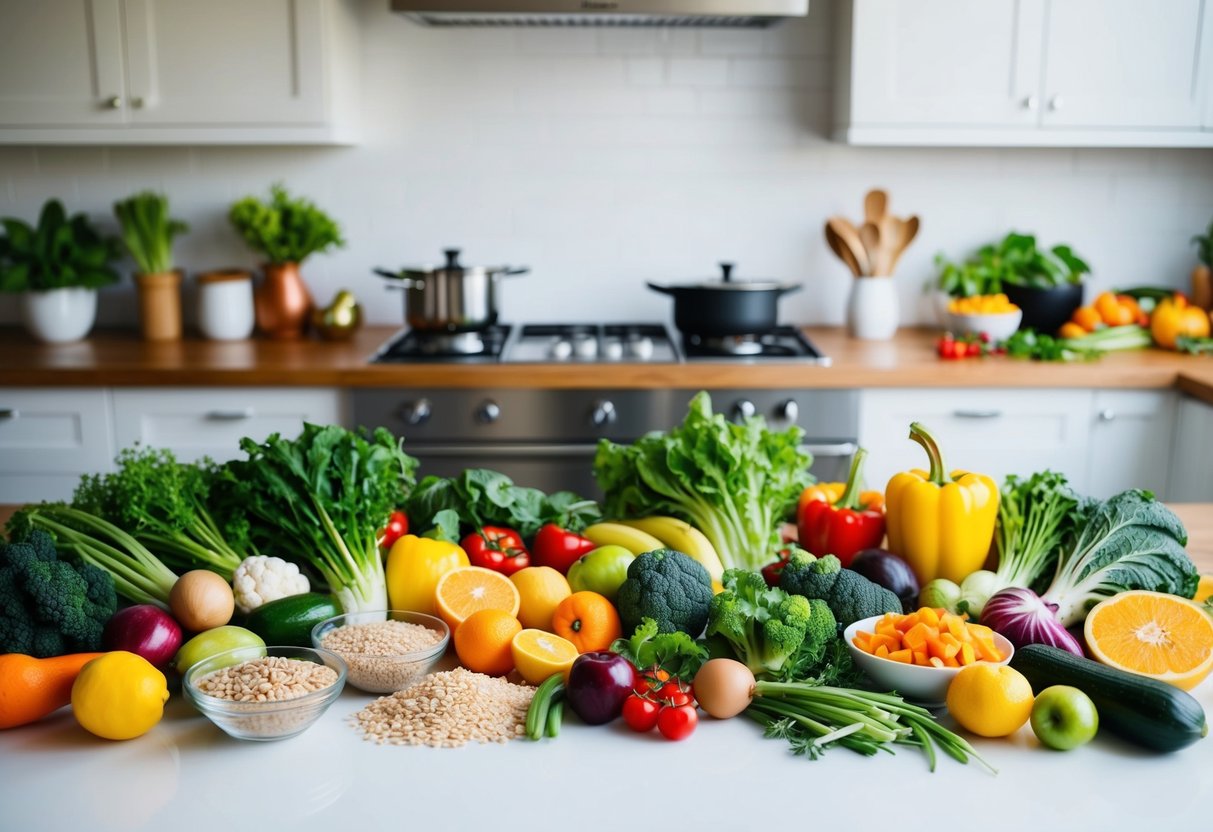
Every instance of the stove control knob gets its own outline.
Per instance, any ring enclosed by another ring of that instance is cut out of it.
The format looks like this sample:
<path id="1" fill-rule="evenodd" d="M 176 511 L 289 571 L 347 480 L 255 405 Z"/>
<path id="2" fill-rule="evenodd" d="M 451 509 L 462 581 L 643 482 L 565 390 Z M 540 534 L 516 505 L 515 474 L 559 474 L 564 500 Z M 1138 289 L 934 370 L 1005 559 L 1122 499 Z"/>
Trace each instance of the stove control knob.
<path id="1" fill-rule="evenodd" d="M 482 424 L 491 424 L 495 422 L 500 418 L 501 412 L 500 405 L 495 401 L 490 399 L 484 401 L 477 410 L 475 416 L 476 420 Z"/>
<path id="2" fill-rule="evenodd" d="M 593 425 L 597 427 L 605 427 L 612 424 L 616 421 L 618 416 L 616 408 L 612 401 L 604 399 L 593 402 L 590 420 Z"/>
<path id="3" fill-rule="evenodd" d="M 561 361 L 567 360 L 571 357 L 573 350 L 572 344 L 569 340 L 561 338 L 556 338 L 551 343 L 549 347 L 549 355 L 552 360 Z"/>
<path id="4" fill-rule="evenodd" d="M 731 411 L 732 419 L 739 423 L 757 414 L 757 410 L 756 405 L 751 401 L 747 399 L 741 399 L 733 403 Z"/>
<path id="5" fill-rule="evenodd" d="M 775 419 L 790 425 L 797 421 L 799 414 L 799 406 L 795 399 L 787 399 L 776 406 L 774 413 Z"/>
<path id="6" fill-rule="evenodd" d="M 617 361 L 622 360 L 624 353 L 624 343 L 618 338 L 605 338 L 602 343 L 601 348 L 602 354 L 605 359 L 609 361 Z"/>
<path id="7" fill-rule="evenodd" d="M 414 426 L 419 426 L 426 423 L 432 415 L 432 403 L 426 397 L 403 403 L 398 413 L 405 423 Z"/>
<path id="8" fill-rule="evenodd" d="M 589 334 L 576 337 L 572 344 L 573 353 L 579 358 L 586 359 L 592 359 L 598 356 L 598 342 L 596 337 Z"/>
<path id="9" fill-rule="evenodd" d="M 654 346 L 652 338 L 646 336 L 642 336 L 629 341 L 628 345 L 631 355 L 640 360 L 645 361 L 652 359 L 654 351 Z"/>

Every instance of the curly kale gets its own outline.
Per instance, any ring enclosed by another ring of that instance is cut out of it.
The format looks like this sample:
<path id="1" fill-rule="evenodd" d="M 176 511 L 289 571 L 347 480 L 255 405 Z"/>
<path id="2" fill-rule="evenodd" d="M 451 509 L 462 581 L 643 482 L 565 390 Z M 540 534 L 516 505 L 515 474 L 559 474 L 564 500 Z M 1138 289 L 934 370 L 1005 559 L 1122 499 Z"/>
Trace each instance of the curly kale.
<path id="1" fill-rule="evenodd" d="M 840 626 L 845 627 L 856 621 L 888 612 L 901 613 L 902 604 L 895 594 L 854 571 L 842 568 L 840 560 L 832 554 L 819 558 L 799 548 L 793 550 L 780 578 L 780 588 L 789 593 L 811 599 L 821 599 L 828 605 Z"/>
<path id="2" fill-rule="evenodd" d="M 825 602 L 792 595 L 778 588 L 768 588 L 761 574 L 745 570 L 729 569 L 723 575 L 724 590 L 711 600 L 707 630 L 708 635 L 722 637 L 728 642 L 735 656 L 756 674 L 779 674 L 790 660 L 805 667 L 816 665 L 824 655 L 827 645 L 837 637 L 837 622 Z"/>
<path id="3" fill-rule="evenodd" d="M 647 618 L 655 619 L 660 633 L 684 632 L 694 638 L 702 634 L 708 619 L 708 610 L 712 595 L 711 579 L 706 569 L 688 555 L 671 549 L 661 549 L 639 555 L 628 567 L 626 579 L 618 591 L 616 603 L 625 632 L 632 632 Z"/>
<path id="4" fill-rule="evenodd" d="M 109 574 L 96 566 L 59 560 L 53 539 L 46 532 L 34 531 L 21 543 L 0 544 L 0 653 L 22 653 L 41 658 L 76 652 L 89 652 L 101 649 L 103 627 L 117 609 L 117 598 L 113 581 Z"/>

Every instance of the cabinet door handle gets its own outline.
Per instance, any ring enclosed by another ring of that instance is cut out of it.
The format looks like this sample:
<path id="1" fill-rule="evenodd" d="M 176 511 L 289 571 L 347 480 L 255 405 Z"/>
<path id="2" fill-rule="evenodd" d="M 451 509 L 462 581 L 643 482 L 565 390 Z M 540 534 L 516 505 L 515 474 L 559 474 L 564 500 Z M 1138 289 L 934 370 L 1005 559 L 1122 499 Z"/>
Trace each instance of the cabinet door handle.
<path id="1" fill-rule="evenodd" d="M 1023 108 L 1029 111 L 1036 111 L 1039 105 L 1039 101 L 1036 95 L 1032 94 L 1023 99 L 1022 104 Z"/>
<path id="2" fill-rule="evenodd" d="M 251 406 L 241 409 L 219 410 L 212 410 L 207 412 L 203 417 L 210 421 L 237 421 L 249 419 L 254 416 L 254 410 Z"/>
<path id="3" fill-rule="evenodd" d="M 1114 410 L 1110 408 L 1104 408 L 1098 412 L 1098 420 L 1101 422 L 1111 422 L 1116 418 L 1116 414 Z"/>
<path id="4" fill-rule="evenodd" d="M 953 415 L 958 418 L 969 419 L 992 419 L 1002 417 L 1002 411 L 996 409 L 986 410 L 962 409 L 953 411 Z"/>
<path id="5" fill-rule="evenodd" d="M 111 96 L 105 100 L 104 105 L 107 109 L 117 110 L 122 108 L 123 100 L 120 96 Z"/>
<path id="6" fill-rule="evenodd" d="M 0 420 L 15 420 L 19 418 L 19 410 L 11 408 L 0 408 Z"/>
<path id="7" fill-rule="evenodd" d="M 857 443 L 851 442 L 841 442 L 837 443 L 813 444 L 802 444 L 801 449 L 811 454 L 815 459 L 822 458 L 832 458 L 851 457 L 858 449 Z"/>
<path id="8" fill-rule="evenodd" d="M 1064 105 L 1064 98 L 1058 94 L 1052 96 L 1049 102 L 1049 109 L 1052 111 L 1059 111 L 1063 109 Z"/>

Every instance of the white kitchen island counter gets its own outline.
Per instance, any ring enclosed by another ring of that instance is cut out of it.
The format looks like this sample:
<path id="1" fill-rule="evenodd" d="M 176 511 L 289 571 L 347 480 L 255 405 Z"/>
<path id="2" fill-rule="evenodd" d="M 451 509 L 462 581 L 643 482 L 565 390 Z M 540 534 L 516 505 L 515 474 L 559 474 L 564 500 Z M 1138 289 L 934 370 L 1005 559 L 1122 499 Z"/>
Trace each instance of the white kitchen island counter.
<path id="1" fill-rule="evenodd" d="M 231 740 L 174 692 L 163 721 L 147 735 L 125 743 L 96 739 L 79 727 L 67 708 L 41 723 L 0 733 L 0 830 L 182 830 L 441 830 L 617 830 L 659 829 L 914 830 L 938 827 L 977 830 L 1176 830 L 1207 825 L 1213 800 L 1213 738 L 1167 756 L 1146 753 L 1103 732 L 1088 746 L 1064 754 L 1042 749 L 1027 725 L 1009 741 L 973 740 L 979 751 L 999 769 L 998 775 L 942 757 L 933 776 L 917 748 L 867 758 L 838 747 L 816 762 L 791 756 L 784 741 L 763 739 L 758 725 L 742 717 L 724 723 L 705 718 L 689 740 L 677 743 L 634 734 L 620 721 L 593 729 L 568 719 L 559 739 L 446 749 L 376 745 L 363 739 L 346 719 L 373 698 L 348 687 L 318 723 L 296 739 L 266 743 Z M 1207 710 L 1213 707 L 1213 677 L 1193 692 Z"/>

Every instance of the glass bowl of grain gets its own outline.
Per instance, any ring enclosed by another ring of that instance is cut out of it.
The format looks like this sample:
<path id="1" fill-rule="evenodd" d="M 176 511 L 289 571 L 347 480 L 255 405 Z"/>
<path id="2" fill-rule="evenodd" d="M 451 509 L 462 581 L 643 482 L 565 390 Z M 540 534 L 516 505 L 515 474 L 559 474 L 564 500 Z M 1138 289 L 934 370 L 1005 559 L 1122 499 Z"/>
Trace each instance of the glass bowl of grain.
<path id="1" fill-rule="evenodd" d="M 406 688 L 428 674 L 443 655 L 450 641 L 450 631 L 446 623 L 437 617 L 410 611 L 389 610 L 344 614 L 319 623 L 312 629 L 312 644 L 318 648 L 332 651 L 344 659 L 349 669 L 349 684 L 368 693 L 392 693 Z"/>
<path id="2" fill-rule="evenodd" d="M 348 671 L 345 660 L 329 650 L 290 646 L 270 646 L 263 649 L 244 647 L 223 652 L 194 664 L 184 675 L 183 690 L 188 700 L 223 731 L 238 739 L 263 741 L 285 739 L 298 735 L 314 724 L 338 696 L 346 682 Z"/>

